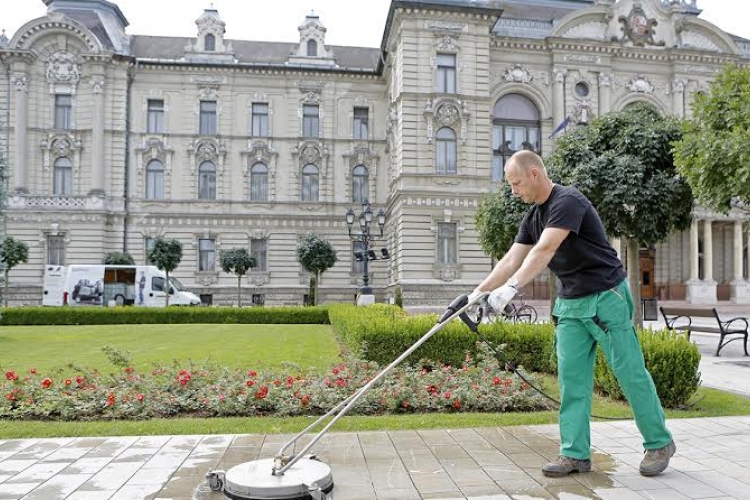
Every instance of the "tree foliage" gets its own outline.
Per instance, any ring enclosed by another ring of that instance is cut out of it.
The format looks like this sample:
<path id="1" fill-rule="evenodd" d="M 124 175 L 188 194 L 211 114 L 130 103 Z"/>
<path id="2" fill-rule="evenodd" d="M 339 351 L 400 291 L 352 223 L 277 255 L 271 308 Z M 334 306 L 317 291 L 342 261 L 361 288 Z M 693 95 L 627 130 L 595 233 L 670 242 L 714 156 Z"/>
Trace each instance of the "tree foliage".
<path id="1" fill-rule="evenodd" d="M 697 94 L 693 107 L 693 118 L 684 123 L 682 140 L 675 144 L 675 163 L 680 173 L 687 178 L 699 203 L 725 213 L 737 205 L 746 209 L 750 203 L 750 69 L 732 64 L 719 73 L 706 94 Z"/>
<path id="2" fill-rule="evenodd" d="M 250 270 L 257 265 L 255 259 L 251 256 L 246 248 L 233 248 L 235 249 L 223 250 L 219 254 L 220 265 L 223 271 L 227 273 L 236 275 L 238 280 L 237 285 L 237 293 L 238 307 L 241 306 L 241 278 Z"/>
<path id="3" fill-rule="evenodd" d="M 513 197 L 511 187 L 504 181 L 495 192 L 486 194 L 480 199 L 475 217 L 475 221 L 479 235 L 479 242 L 485 252 L 494 259 L 499 260 L 509 250 L 513 243 L 520 224 L 529 207 L 518 198 Z"/>
<path id="4" fill-rule="evenodd" d="M 677 119 L 661 117 L 656 109 L 649 105 L 636 104 L 623 111 L 604 115 L 590 122 L 589 126 L 578 128 L 561 137 L 554 153 L 547 161 L 552 178 L 561 183 L 577 187 L 597 208 L 608 235 L 634 240 L 642 245 L 649 246 L 664 241 L 674 230 L 683 230 L 690 226 L 693 199 L 691 190 L 685 179 L 677 173 L 672 152 L 672 144 L 681 138 L 681 124 Z"/>
<path id="5" fill-rule="evenodd" d="M 332 267 L 338 260 L 336 253 L 330 242 L 313 233 L 309 233 L 302 238 L 297 247 L 297 258 L 302 268 L 311 273 L 310 280 L 310 301 L 311 305 L 316 305 L 317 285 L 320 275 Z"/>
<path id="6" fill-rule="evenodd" d="M 178 240 L 172 239 L 157 238 L 148 253 L 148 259 L 159 269 L 164 271 L 166 276 L 166 282 L 165 286 L 166 296 L 166 305 L 169 306 L 169 298 L 171 287 L 171 283 L 169 280 L 169 274 L 180 264 L 182 257 L 182 245 Z"/>
<path id="7" fill-rule="evenodd" d="M 4 290 L 3 294 L 4 300 L 4 304 L 7 308 L 8 300 L 8 275 L 10 270 L 22 263 L 28 262 L 29 252 L 28 245 L 24 242 L 11 236 L 6 236 L 0 245 L 0 260 L 2 263 L 4 278 Z"/>
<path id="8" fill-rule="evenodd" d="M 110 252 L 105 255 L 103 262 L 104 265 L 135 265 L 135 262 L 131 254 L 127 252 Z"/>

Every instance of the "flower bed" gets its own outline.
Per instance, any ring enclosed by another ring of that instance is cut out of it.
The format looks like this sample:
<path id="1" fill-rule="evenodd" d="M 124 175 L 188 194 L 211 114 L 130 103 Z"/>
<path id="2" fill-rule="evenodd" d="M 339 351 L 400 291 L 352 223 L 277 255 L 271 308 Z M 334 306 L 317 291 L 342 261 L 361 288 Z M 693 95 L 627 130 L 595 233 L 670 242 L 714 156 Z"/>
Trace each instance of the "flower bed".
<path id="1" fill-rule="evenodd" d="M 324 375 L 308 375 L 291 364 L 285 373 L 258 373 L 252 370 L 230 370 L 212 366 L 193 364 L 155 367 L 151 372 L 140 373 L 129 367 L 127 358 L 110 355 L 110 359 L 121 365 L 115 374 L 82 371 L 75 377 L 61 378 L 31 370 L 24 374 L 7 369 L 1 382 L 0 419 L 98 420 L 103 419 L 139 419 L 182 416 L 204 417 L 223 416 L 287 416 L 324 414 L 372 379 L 380 370 L 376 363 L 354 360 L 335 366 Z M 467 359 L 462 367 L 419 368 L 397 367 L 362 397 L 349 414 L 371 415 L 384 413 L 482 411 L 492 412 L 541 410 L 550 408 L 549 403 L 518 378 L 508 376 L 485 348 L 480 348 L 477 360 Z"/>

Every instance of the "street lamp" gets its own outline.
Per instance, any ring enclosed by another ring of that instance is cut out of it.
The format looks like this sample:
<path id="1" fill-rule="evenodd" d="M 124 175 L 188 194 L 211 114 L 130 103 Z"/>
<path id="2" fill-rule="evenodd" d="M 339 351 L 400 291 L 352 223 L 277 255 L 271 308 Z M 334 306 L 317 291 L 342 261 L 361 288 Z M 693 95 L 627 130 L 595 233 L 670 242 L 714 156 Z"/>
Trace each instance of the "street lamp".
<path id="1" fill-rule="evenodd" d="M 362 204 L 362 210 L 358 217 L 350 207 L 346 213 L 346 221 L 348 228 L 348 234 L 350 239 L 355 242 L 361 242 L 363 245 L 363 250 L 354 252 L 354 256 L 357 261 L 364 261 L 363 285 L 360 289 L 360 295 L 372 295 L 372 290 L 369 286 L 369 261 L 378 259 L 377 255 L 371 247 L 373 241 L 383 237 L 386 214 L 382 208 L 376 213 L 376 221 L 379 227 L 379 235 L 371 233 L 371 226 L 373 222 L 373 214 L 372 207 L 366 199 Z M 358 220 L 360 228 L 360 232 L 352 232 L 352 228 L 356 219 Z M 383 249 L 383 259 L 387 258 L 388 253 L 386 249 Z"/>

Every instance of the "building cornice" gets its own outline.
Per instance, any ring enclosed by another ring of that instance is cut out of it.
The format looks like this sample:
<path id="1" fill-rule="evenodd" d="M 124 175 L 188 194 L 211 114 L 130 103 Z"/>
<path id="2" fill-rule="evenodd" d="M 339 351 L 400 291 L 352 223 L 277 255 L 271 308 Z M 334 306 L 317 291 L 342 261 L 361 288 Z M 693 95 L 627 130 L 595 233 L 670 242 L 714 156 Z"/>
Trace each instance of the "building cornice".
<path id="1" fill-rule="evenodd" d="M 158 71 L 176 70 L 187 73 L 209 73 L 214 74 L 227 72 L 273 76 L 286 75 L 313 76 L 336 75 L 357 79 L 378 80 L 382 75 L 374 70 L 346 68 L 308 67 L 289 65 L 277 65 L 244 63 L 226 64 L 200 64 L 163 60 L 138 59 L 137 64 L 142 69 L 152 69 Z"/>

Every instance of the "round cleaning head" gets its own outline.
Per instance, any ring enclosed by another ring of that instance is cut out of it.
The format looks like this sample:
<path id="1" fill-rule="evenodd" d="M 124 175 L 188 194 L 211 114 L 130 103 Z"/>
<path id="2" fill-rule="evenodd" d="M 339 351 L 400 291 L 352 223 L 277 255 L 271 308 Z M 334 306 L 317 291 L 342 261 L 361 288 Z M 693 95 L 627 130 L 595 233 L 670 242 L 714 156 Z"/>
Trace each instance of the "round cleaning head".
<path id="1" fill-rule="evenodd" d="M 228 470 L 225 477 L 224 494 L 232 500 L 317 500 L 321 497 L 311 495 L 311 490 L 319 489 L 322 493 L 328 494 L 334 487 L 330 466 L 315 459 L 304 457 L 295 462 L 283 475 L 272 475 L 274 459 L 264 459 L 240 464 Z"/>

